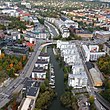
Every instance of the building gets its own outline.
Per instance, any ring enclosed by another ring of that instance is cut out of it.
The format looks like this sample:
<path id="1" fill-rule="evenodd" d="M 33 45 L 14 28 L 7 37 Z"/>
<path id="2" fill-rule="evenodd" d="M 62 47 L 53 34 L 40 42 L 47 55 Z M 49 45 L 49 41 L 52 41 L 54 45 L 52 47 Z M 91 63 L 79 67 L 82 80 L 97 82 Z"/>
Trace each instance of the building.
<path id="1" fill-rule="evenodd" d="M 93 84 L 94 86 L 99 87 L 103 85 L 103 83 L 99 72 L 94 68 L 90 69 L 89 70 L 90 74 L 92 78 Z"/>
<path id="2" fill-rule="evenodd" d="M 63 21 L 66 27 L 69 28 L 71 27 L 69 26 L 75 26 L 73 27 L 78 28 L 78 23 L 73 21 L 74 20 L 71 20 L 68 18 L 64 16 L 62 16 L 61 19 L 61 21 Z"/>
<path id="3" fill-rule="evenodd" d="M 61 53 L 61 57 L 64 58 L 64 62 L 68 65 L 72 66 L 72 73 L 69 73 L 68 76 L 68 85 L 74 88 L 79 88 L 86 87 L 87 85 L 87 80 L 88 80 L 85 70 L 83 66 L 83 64 L 78 51 L 76 44 L 74 43 L 69 42 L 57 41 L 57 47 L 60 49 Z"/>
<path id="4" fill-rule="evenodd" d="M 12 45 L 7 45 L 5 51 L 6 54 L 11 54 L 23 55 L 28 54 L 29 50 L 30 49 L 26 46 L 21 45 L 23 44 L 16 44 Z M 7 52 L 8 49 L 8 53 Z"/>
<path id="5" fill-rule="evenodd" d="M 110 46 L 109 42 L 107 43 L 105 43 L 104 46 L 104 50 L 108 56 L 109 54 L 110 56 Z"/>
<path id="6" fill-rule="evenodd" d="M 22 90 L 23 97 L 24 97 L 19 107 L 18 106 L 18 110 L 33 110 L 35 106 L 35 103 L 36 99 L 38 96 L 40 88 L 40 83 L 36 82 L 38 81 L 32 80 L 28 78 L 28 80 L 27 78 L 24 86 Z"/>
<path id="7" fill-rule="evenodd" d="M 75 88 L 80 88 L 88 86 L 87 85 L 87 78 L 88 80 L 86 73 L 81 73 L 79 74 L 69 74 L 68 79 L 68 85 Z"/>
<path id="8" fill-rule="evenodd" d="M 82 47 L 85 59 L 87 60 L 85 61 L 97 61 L 98 58 L 105 55 L 107 53 L 103 52 L 99 52 L 99 46 L 97 45 L 89 45 L 89 49 L 87 46 L 88 45 L 82 45 Z"/>
<path id="9" fill-rule="evenodd" d="M 5 14 L 15 13 L 17 11 L 15 9 L 11 8 L 6 8 L 2 10 L 2 13 Z"/>
<path id="10" fill-rule="evenodd" d="M 63 38 L 68 38 L 70 35 L 69 29 L 65 26 L 64 22 L 60 20 L 55 20 L 55 25 L 60 31 Z"/>
<path id="11" fill-rule="evenodd" d="M 44 39 L 45 40 L 49 38 L 49 33 L 44 26 L 39 26 L 41 25 L 37 24 L 37 20 L 33 21 L 36 22 L 35 27 L 33 28 L 34 29 L 26 32 L 26 36 L 23 38 L 31 43 L 36 44 L 36 40 L 39 39 Z"/>
<path id="12" fill-rule="evenodd" d="M 32 44 L 36 44 L 37 41 L 36 38 L 29 35 L 25 35 L 27 36 L 24 36 L 24 39 L 30 43 Z"/>
<path id="13" fill-rule="evenodd" d="M 46 53 L 40 53 L 39 57 L 38 55 L 38 60 L 44 60 L 48 62 L 50 61 L 50 58 L 48 54 Z"/>
<path id="14" fill-rule="evenodd" d="M 32 79 L 39 80 L 45 80 L 46 78 L 46 70 L 42 67 L 37 66 L 39 67 L 34 67 L 33 71 L 32 72 Z"/>
<path id="15" fill-rule="evenodd" d="M 61 48 L 59 47 L 63 44 L 69 44 L 69 42 L 67 41 L 63 42 L 59 40 L 57 40 L 57 48 Z"/>
<path id="16" fill-rule="evenodd" d="M 95 38 L 102 39 L 106 41 L 110 39 L 110 31 L 96 31 L 95 33 L 94 31 L 93 37 Z"/>
<path id="17" fill-rule="evenodd" d="M 39 60 L 36 61 L 35 66 L 36 67 L 42 67 L 42 68 L 47 70 L 48 68 L 48 61 L 39 59 Z"/>

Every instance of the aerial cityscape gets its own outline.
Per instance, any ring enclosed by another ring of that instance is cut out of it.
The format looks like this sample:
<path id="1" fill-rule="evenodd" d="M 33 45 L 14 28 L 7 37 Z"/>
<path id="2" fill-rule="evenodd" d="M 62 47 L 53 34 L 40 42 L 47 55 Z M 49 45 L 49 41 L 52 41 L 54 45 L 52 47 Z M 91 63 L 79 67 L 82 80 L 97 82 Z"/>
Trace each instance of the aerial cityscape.
<path id="1" fill-rule="evenodd" d="M 0 110 L 110 110 L 110 0 L 0 0 Z"/>

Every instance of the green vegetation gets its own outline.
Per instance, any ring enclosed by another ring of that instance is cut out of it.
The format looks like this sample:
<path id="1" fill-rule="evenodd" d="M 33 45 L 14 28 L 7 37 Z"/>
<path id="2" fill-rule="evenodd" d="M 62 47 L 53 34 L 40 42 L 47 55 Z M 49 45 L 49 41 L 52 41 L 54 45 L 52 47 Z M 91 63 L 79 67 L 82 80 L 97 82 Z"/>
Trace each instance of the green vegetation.
<path id="1" fill-rule="evenodd" d="M 60 35 L 57 37 L 56 37 L 52 39 L 56 40 L 69 41 L 72 40 L 79 40 L 83 39 L 79 36 L 75 34 L 69 34 L 71 35 L 67 38 L 62 38 L 62 36 Z"/>
<path id="2" fill-rule="evenodd" d="M 101 97 L 104 97 L 109 103 L 110 101 L 110 79 L 107 79 L 105 82 L 105 90 L 103 92 L 102 90 L 100 94 L 103 96 Z"/>
<path id="3" fill-rule="evenodd" d="M 110 56 L 106 55 L 107 56 L 100 57 L 97 62 L 98 68 L 99 66 L 100 71 L 104 73 L 104 75 L 110 75 Z"/>
<path id="4" fill-rule="evenodd" d="M 5 26 L 1 24 L 0 25 L 0 30 L 5 30 Z"/>
<path id="5" fill-rule="evenodd" d="M 27 56 L 23 55 L 25 56 L 20 56 L 18 57 L 9 55 L 5 55 L 3 52 L 0 57 L 0 80 L 1 82 L 4 78 L 5 79 L 6 76 L 11 77 L 15 77 L 15 73 L 16 73 L 20 70 L 22 70 L 27 61 Z M 3 73 L 5 74 L 2 74 Z"/>
<path id="6" fill-rule="evenodd" d="M 73 97 L 73 93 L 69 92 L 65 92 L 61 97 L 60 100 L 63 105 L 68 108 L 70 108 L 74 110 L 78 110 L 77 101 L 75 97 L 74 95 Z"/>
<path id="7" fill-rule="evenodd" d="M 10 29 L 17 28 L 15 29 L 20 29 L 20 31 L 25 30 L 26 30 L 26 26 L 25 22 L 19 20 L 21 19 L 15 17 L 11 17 L 8 19 L 12 22 L 10 24 L 9 22 L 8 28 Z"/>
<path id="8" fill-rule="evenodd" d="M 110 56 L 106 55 L 107 56 L 100 57 L 97 62 L 97 64 L 101 72 L 103 72 L 104 75 L 106 80 L 105 80 L 104 84 L 105 90 L 101 91 L 100 93 L 102 96 L 103 97 L 108 101 L 110 102 L 110 78 L 109 80 L 110 74 Z"/>
<path id="9" fill-rule="evenodd" d="M 49 87 L 49 82 L 47 79 L 42 83 L 41 84 L 40 89 L 40 93 L 37 99 L 35 109 L 33 110 L 43 110 L 48 108 L 48 107 L 51 103 L 51 102 L 56 95 L 54 90 Z"/>
<path id="10" fill-rule="evenodd" d="M 92 108 L 92 110 L 96 110 L 96 108 L 94 102 L 95 101 L 94 96 L 90 96 L 89 99 L 90 104 L 90 108 Z"/>
<path id="11" fill-rule="evenodd" d="M 98 26 L 93 26 L 95 25 L 93 24 L 98 22 L 92 21 L 92 23 L 86 24 L 88 23 L 81 21 L 79 21 L 75 20 L 78 22 L 79 26 L 79 27 L 92 33 L 93 32 L 97 30 L 98 31 L 103 30 L 105 29 Z M 84 19 L 86 17 L 78 17 Z M 78 18 L 77 16 L 76 18 Z"/>
<path id="12" fill-rule="evenodd" d="M 34 52 L 34 51 L 33 47 L 30 47 L 29 50 L 29 52 Z"/>
<path id="13" fill-rule="evenodd" d="M 44 19 L 39 17 L 38 19 L 40 23 L 44 25 Z"/>
<path id="14" fill-rule="evenodd" d="M 13 110 L 17 110 L 19 105 L 20 105 L 21 101 L 22 100 L 17 100 L 19 97 L 19 93 L 15 93 L 14 95 L 13 93 L 13 97 L 9 103 L 8 103 L 2 108 L 0 110 L 9 110 L 7 109 Z"/>
<path id="15" fill-rule="evenodd" d="M 64 73 L 70 73 L 72 69 L 71 66 L 67 65 L 68 66 L 64 66 L 63 69 Z"/>

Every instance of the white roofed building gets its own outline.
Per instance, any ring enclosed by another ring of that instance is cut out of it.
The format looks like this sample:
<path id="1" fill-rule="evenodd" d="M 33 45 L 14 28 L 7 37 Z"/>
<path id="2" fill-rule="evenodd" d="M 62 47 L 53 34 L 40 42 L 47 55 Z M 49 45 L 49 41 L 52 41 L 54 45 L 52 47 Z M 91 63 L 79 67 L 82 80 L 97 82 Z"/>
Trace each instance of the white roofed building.
<path id="1" fill-rule="evenodd" d="M 103 52 L 99 52 L 99 46 L 97 45 L 89 45 L 89 49 L 87 45 L 82 45 L 82 47 L 85 59 L 87 60 L 85 61 L 95 61 L 100 57 L 105 55 L 107 53 Z"/>

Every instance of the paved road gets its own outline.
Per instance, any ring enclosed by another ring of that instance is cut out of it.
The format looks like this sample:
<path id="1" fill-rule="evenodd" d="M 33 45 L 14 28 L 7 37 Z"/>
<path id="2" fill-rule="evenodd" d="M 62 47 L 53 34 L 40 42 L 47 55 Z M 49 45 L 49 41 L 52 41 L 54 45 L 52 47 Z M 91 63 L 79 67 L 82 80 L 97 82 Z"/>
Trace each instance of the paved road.
<path id="1" fill-rule="evenodd" d="M 59 36 L 59 32 L 57 28 L 52 24 L 46 21 L 45 22 L 46 27 L 47 26 L 49 31 L 51 35 L 51 38 L 55 38 L 55 37 Z"/>

